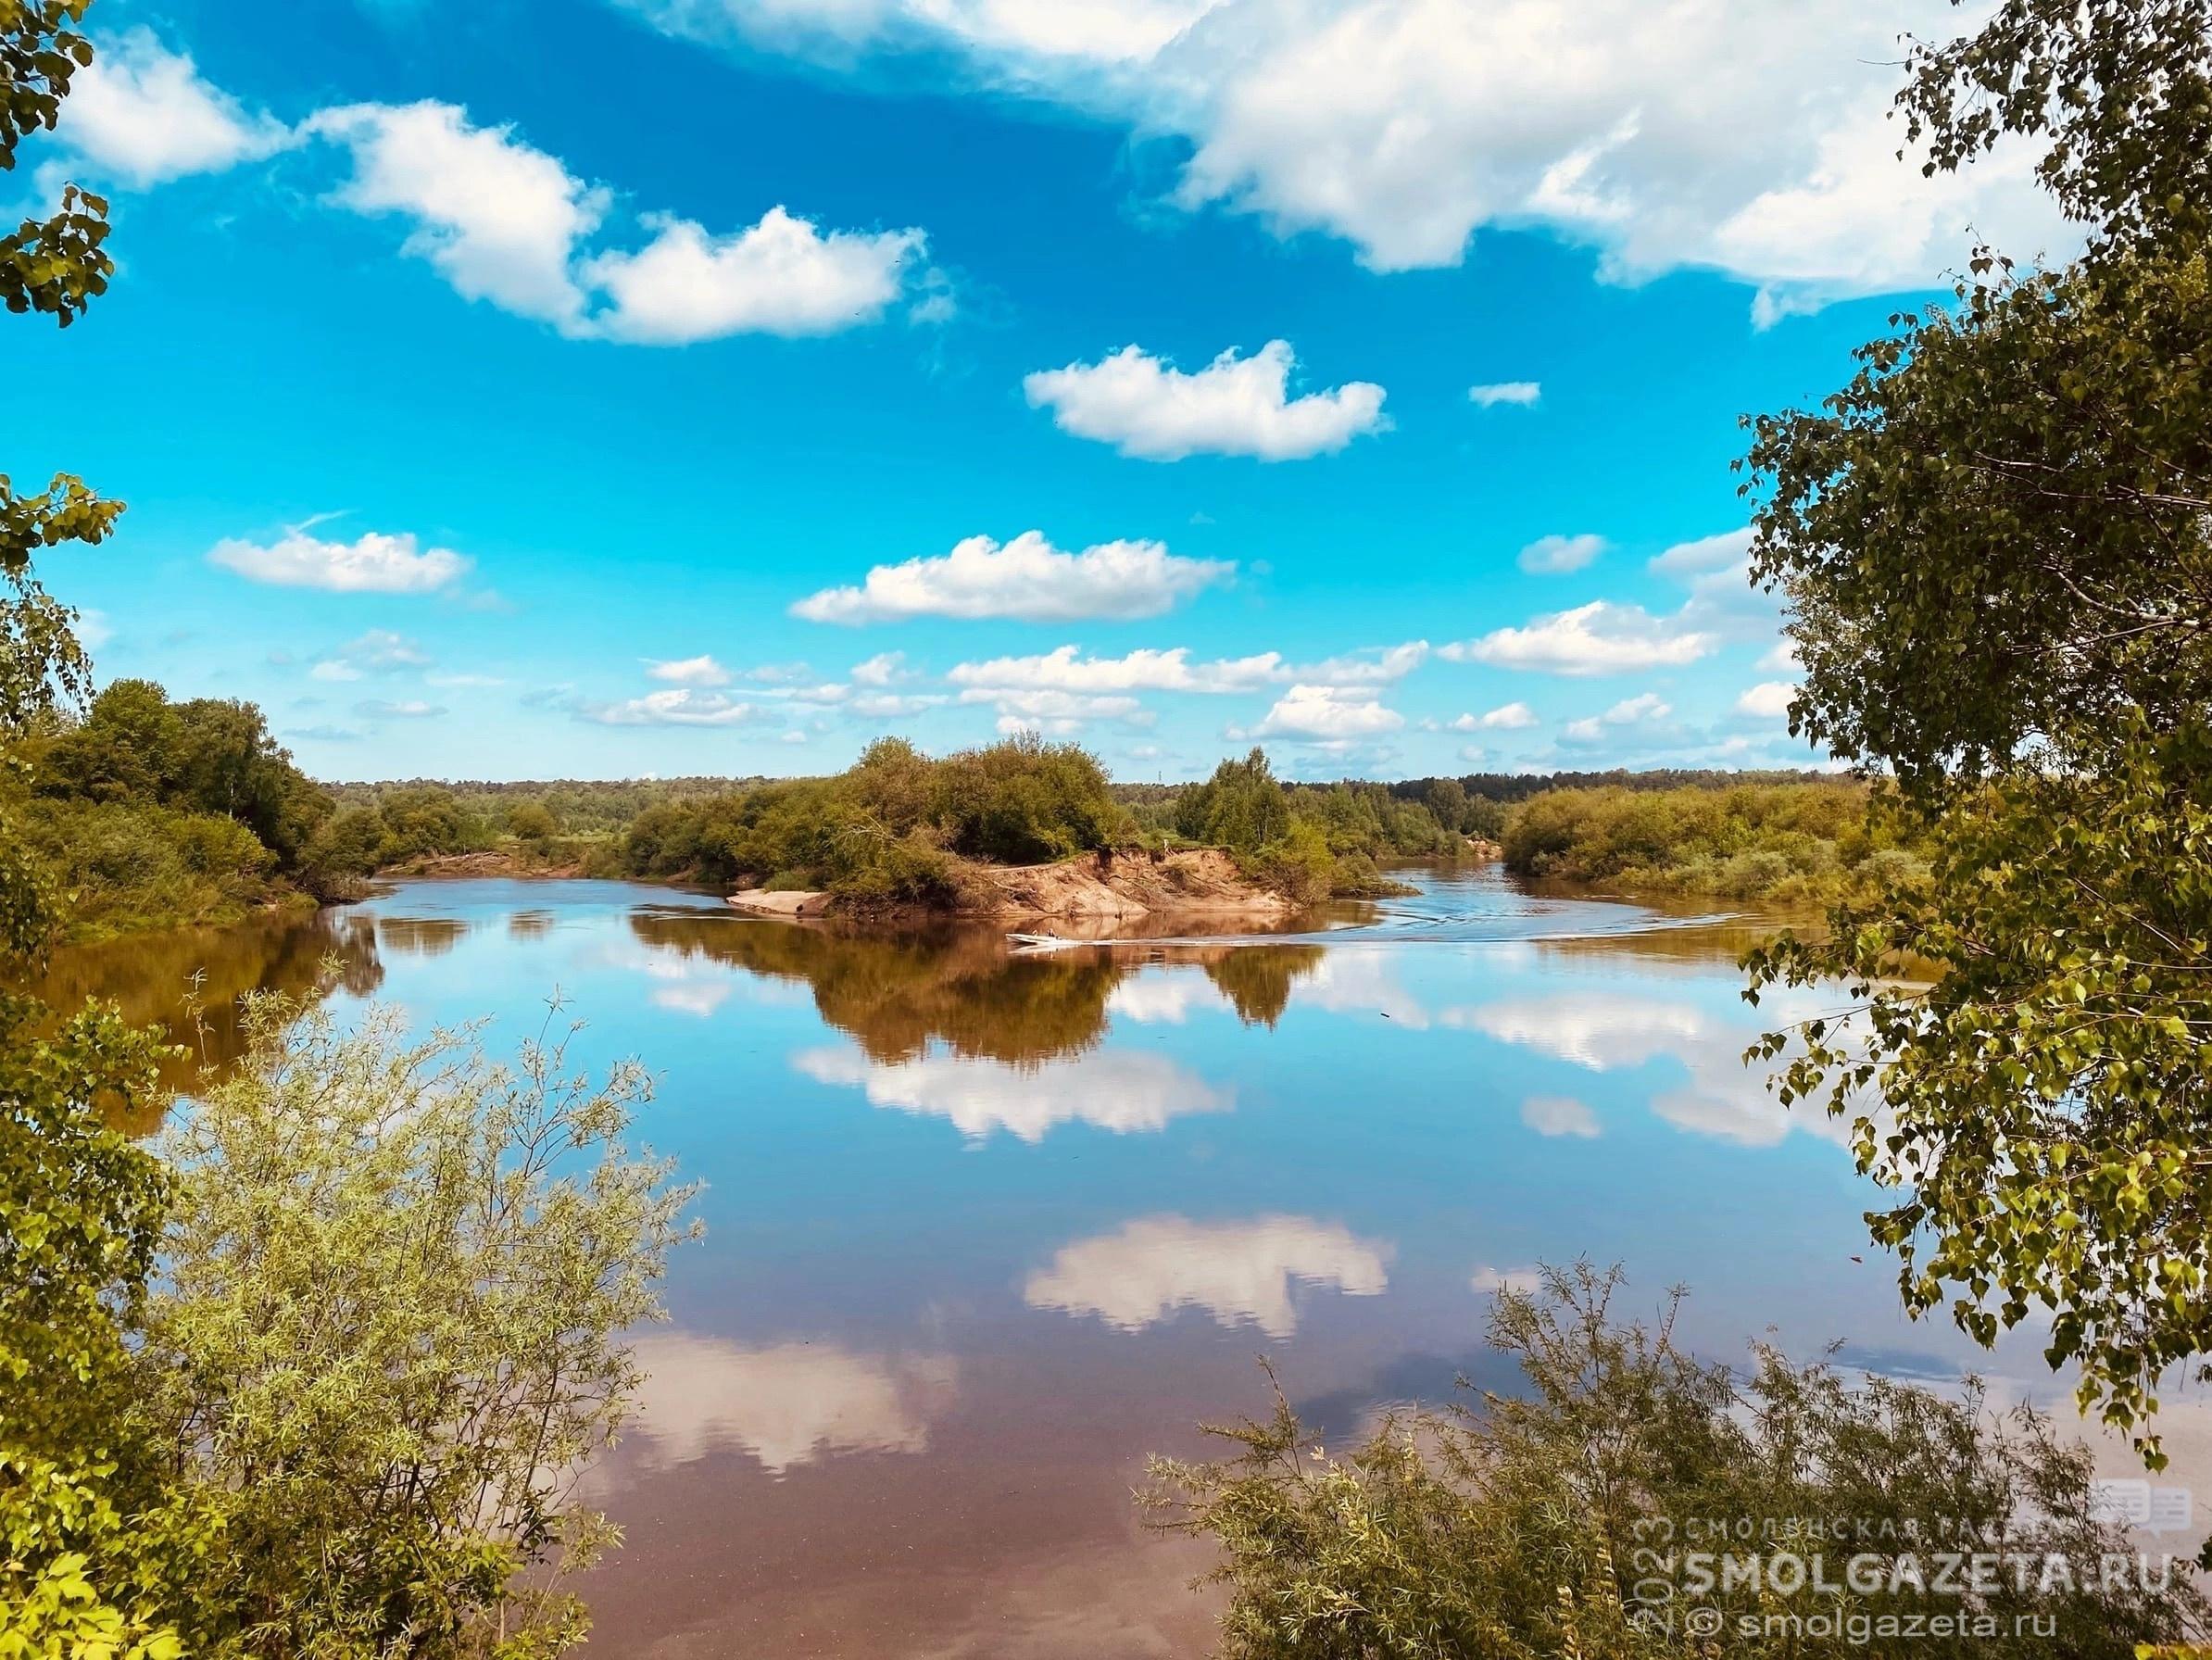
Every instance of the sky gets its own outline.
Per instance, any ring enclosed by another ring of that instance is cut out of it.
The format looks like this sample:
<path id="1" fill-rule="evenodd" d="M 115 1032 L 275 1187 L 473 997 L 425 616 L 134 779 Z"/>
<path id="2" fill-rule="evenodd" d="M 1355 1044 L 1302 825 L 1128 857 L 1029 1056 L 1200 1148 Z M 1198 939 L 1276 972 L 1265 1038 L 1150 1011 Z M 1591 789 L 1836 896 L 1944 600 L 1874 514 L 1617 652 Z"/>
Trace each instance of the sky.
<path id="1" fill-rule="evenodd" d="M 19 487 L 67 470 L 130 505 L 114 540 L 46 557 L 46 585 L 82 610 L 100 674 L 253 701 L 317 776 L 504 778 L 830 773 L 886 732 L 940 752 L 1024 727 L 1083 742 L 1122 779 L 1188 779 L 1255 743 L 1298 778 L 1666 765 L 1818 765 L 1786 728 L 1793 673 L 1776 602 L 1746 583 L 1741 415 L 1817 402 L 1892 310 L 1941 296 L 1979 237 L 2030 258 L 2067 237 L 2015 152 L 1927 181 L 1888 116 L 1904 34 L 1958 28 L 1943 0 L 97 0 L 85 23 L 99 50 L 54 132 L 25 144 L 0 208 L 35 212 L 70 180 L 110 195 L 116 282 L 77 326 L 7 325 L 19 394 L 0 414 L 0 441 Z"/>

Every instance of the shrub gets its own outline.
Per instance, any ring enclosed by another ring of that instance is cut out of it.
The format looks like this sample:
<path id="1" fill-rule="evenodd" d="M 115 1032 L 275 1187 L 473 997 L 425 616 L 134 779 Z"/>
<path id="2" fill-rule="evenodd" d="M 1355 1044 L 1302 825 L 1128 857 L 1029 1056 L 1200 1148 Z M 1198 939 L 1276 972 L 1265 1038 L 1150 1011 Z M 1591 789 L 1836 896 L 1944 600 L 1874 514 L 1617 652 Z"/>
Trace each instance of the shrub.
<path id="1" fill-rule="evenodd" d="M 551 1655 L 583 1637 L 583 1608 L 551 1581 L 612 1542 L 612 1528 L 575 1501 L 572 1477 L 622 1421 L 640 1378 L 622 1334 L 661 1313 L 656 1288 L 688 1190 L 668 1187 L 669 1166 L 625 1153 L 620 1138 L 649 1085 L 642 1068 L 625 1063 L 598 1087 L 570 1070 L 562 1042 L 526 1044 L 514 1068 L 491 1065 L 463 1034 L 409 1042 L 389 1011 L 342 1032 L 326 1011 L 259 996 L 247 1001 L 245 1058 L 169 1132 L 176 1200 L 163 1251 L 166 1277 L 148 1302 L 141 1368 L 148 1413 L 172 1435 L 174 1467 L 220 1512 L 221 1528 L 190 1609 L 195 1648 L 248 1655 Z"/>
<path id="2" fill-rule="evenodd" d="M 1160 1526 L 1218 1540 L 1225 1557 L 1213 1578 L 1229 1587 L 1219 1653 L 1235 1660 L 1425 1660 L 1446 1654 L 1634 1660 L 1715 1655 L 1840 1660 L 1871 1652 L 1842 1626 L 1738 1624 L 1744 1616 L 1862 1616 L 1987 1614 L 1992 1634 L 1927 1636 L 1903 1645 L 1917 1655 L 2130 1657 L 2137 1643 L 2186 1641 L 2205 1632 L 2207 1607 L 2188 1574 L 2106 1576 L 2107 1556 L 2131 1557 L 2124 1525 L 2098 1517 L 2089 1453 L 2026 1408 L 1998 1421 L 1971 1380 L 1955 1398 L 1872 1375 L 1856 1378 L 1760 1347 L 1747 1374 L 1700 1362 L 1674 1341 L 1671 1309 L 1654 1330 L 1611 1316 L 1619 1273 L 1547 1272 L 1536 1293 L 1498 1292 L 1489 1341 L 1520 1362 L 1527 1395 L 1483 1394 L 1477 1408 L 1392 1415 L 1365 1441 L 1335 1458 L 1312 1440 L 1279 1393 L 1272 1421 L 1215 1431 L 1242 1450 L 1221 1464 L 1155 1460 L 1149 1503 Z M 1826 1557 L 1825 1578 L 1790 1589 L 1779 1571 L 1753 1589 L 1723 1581 L 1694 1603 L 1719 1623 L 1702 1632 L 1680 1620 L 1696 1589 L 1683 1551 Z M 2002 1572 L 1969 1600 L 1930 1594 L 1892 1576 L 1911 1556 L 1932 1585 L 1935 1552 L 2027 1553 L 2036 1573 Z M 1787 1528 L 1841 1521 L 1843 1538 L 1697 1536 L 1717 1517 Z M 1863 1552 L 1877 1558 L 1875 1579 L 1846 1589 L 1843 1559 Z M 2015 1621 L 2047 1618 L 2048 1635 Z"/>

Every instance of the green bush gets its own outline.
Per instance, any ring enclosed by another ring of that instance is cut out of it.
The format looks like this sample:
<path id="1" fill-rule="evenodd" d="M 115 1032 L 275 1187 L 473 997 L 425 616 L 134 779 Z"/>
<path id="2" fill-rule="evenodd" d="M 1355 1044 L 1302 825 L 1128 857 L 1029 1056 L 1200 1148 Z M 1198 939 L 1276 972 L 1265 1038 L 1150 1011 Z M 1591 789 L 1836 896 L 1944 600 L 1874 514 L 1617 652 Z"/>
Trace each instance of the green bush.
<path id="1" fill-rule="evenodd" d="M 1700 1361 L 1674 1340 L 1672 1306 L 1655 1329 L 1611 1315 L 1620 1276 L 1584 1268 L 1545 1275 L 1539 1291 L 1499 1290 L 1489 1339 L 1520 1364 L 1527 1393 L 1488 1393 L 1460 1412 L 1398 1414 L 1347 1452 L 1316 1443 L 1279 1395 L 1272 1421 L 1217 1431 L 1240 1450 L 1222 1464 L 1155 1461 L 1148 1500 L 1159 1526 L 1216 1540 L 1227 1597 L 1218 1652 L 1226 1660 L 1427 1660 L 1456 1655 L 1600 1660 L 1849 1660 L 1870 1654 L 2130 1659 L 2137 1644 L 2197 1641 L 2206 1630 L 2206 1605 L 2185 1567 L 2107 1576 L 2107 1559 L 2135 1560 L 2124 1524 L 2099 1518 L 2090 1452 L 2025 1407 L 1998 1420 L 1973 1381 L 1954 1394 L 1807 1364 L 1760 1346 L 1747 1373 Z M 1691 1553 L 1823 1561 L 1825 1573 L 1791 1587 L 1788 1566 L 1699 1589 Z M 1932 1593 L 1939 1553 L 1990 1553 L 2006 1567 L 1969 1597 Z M 1989 1632 L 1924 1632 L 1889 1646 L 1848 1622 L 1987 1615 Z M 1851 1585 L 1846 1559 L 1871 1557 L 1872 1581 Z M 1908 1557 L 1920 1563 L 1919 1587 L 1898 1574 Z"/>
<path id="2" fill-rule="evenodd" d="M 1623 890 L 1793 902 L 1810 901 L 1860 886 L 1915 881 L 1925 875 L 1926 863 L 1888 810 L 1888 800 L 1852 780 L 1821 783 L 1758 784 L 1651 790 L 1616 786 L 1552 790 L 1531 796 L 1510 809 L 1502 839 L 1506 866 L 1519 875 L 1604 884 Z"/>

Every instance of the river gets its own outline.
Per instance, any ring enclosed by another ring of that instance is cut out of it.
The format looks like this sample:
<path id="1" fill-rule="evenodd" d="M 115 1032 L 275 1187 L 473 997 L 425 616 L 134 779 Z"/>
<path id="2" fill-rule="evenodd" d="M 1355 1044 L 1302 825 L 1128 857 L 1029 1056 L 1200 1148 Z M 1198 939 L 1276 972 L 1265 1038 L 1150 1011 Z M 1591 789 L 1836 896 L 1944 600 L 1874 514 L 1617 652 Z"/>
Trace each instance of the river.
<path id="1" fill-rule="evenodd" d="M 1493 871 L 1419 870 L 1414 898 L 1327 912 L 1306 934 L 1255 942 L 1155 940 L 1012 957 L 993 933 L 862 937 L 741 916 L 710 897 L 609 882 L 412 882 L 347 910 L 64 953 L 49 996 L 114 995 L 138 1018 L 168 1017 L 211 1063 L 235 1048 L 229 1001 L 256 984 L 303 989 L 335 958 L 335 1000 L 395 1001 L 423 1025 L 488 1017 L 495 1051 L 538 1029 L 556 989 L 589 1062 L 641 1056 L 660 1080 L 636 1135 L 701 1181 L 706 1239 L 677 1253 L 667 1288 L 672 1320 L 639 1340 L 649 1380 L 634 1429 L 589 1479 L 628 1542 L 585 1579 L 597 1656 L 1119 1657 L 1203 1654 L 1213 1605 L 1185 1587 L 1207 1553 L 1147 1534 L 1130 1500 L 1147 1452 L 1202 1453 L 1197 1422 L 1265 1412 L 1264 1355 L 1304 1417 L 1340 1440 L 1390 1402 L 1449 1397 L 1456 1376 L 1511 1386 L 1481 1336 L 1491 1290 L 1578 1256 L 1627 1265 L 1630 1305 L 1651 1310 L 1676 1281 L 1693 1289 L 1678 1328 L 1704 1353 L 1733 1356 L 1770 1328 L 1801 1355 L 1840 1339 L 1842 1360 L 1910 1377 L 1951 1378 L 1967 1364 L 2049 1391 L 2030 1335 L 1981 1356 L 1948 1326 L 1904 1319 L 1890 1262 L 1867 1247 L 1861 1214 L 1875 1200 L 1828 1120 L 1779 1108 L 1739 1057 L 1767 1023 L 1836 1006 L 1818 991 L 1749 1009 L 1734 962 L 1750 927 L 1518 890 Z"/>

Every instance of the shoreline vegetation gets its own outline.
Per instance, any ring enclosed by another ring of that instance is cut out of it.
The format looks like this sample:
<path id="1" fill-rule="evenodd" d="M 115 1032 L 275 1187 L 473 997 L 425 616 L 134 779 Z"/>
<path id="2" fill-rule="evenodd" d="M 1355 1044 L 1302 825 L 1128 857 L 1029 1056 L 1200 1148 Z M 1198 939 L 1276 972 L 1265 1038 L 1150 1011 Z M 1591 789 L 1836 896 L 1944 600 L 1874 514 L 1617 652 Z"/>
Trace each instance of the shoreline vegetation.
<path id="1" fill-rule="evenodd" d="M 104 688 L 80 719 L 55 718 L 17 740 L 0 786 L 27 849 L 69 903 L 72 940 L 239 921 L 257 912 L 357 899 L 375 876 L 585 876 L 685 883 L 731 895 L 821 894 L 823 913 L 873 923 L 938 917 L 1281 916 L 1328 899 L 1381 898 L 1403 890 L 1382 867 L 1402 859 L 1501 860 L 1511 874 L 1640 896 L 1809 905 L 1924 880 L 1924 852 L 1882 791 L 1859 781 L 1807 774 L 1692 772 L 1511 774 L 1313 784 L 1279 780 L 1261 749 L 1222 761 L 1202 783 L 1117 785 L 1082 748 L 1022 736 L 933 759 L 901 738 L 878 738 L 848 771 L 829 777 L 515 783 L 317 783 L 299 771 L 251 703 L 203 698 L 174 702 L 152 681 L 119 680 Z"/>

